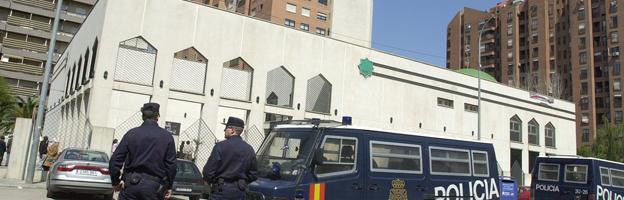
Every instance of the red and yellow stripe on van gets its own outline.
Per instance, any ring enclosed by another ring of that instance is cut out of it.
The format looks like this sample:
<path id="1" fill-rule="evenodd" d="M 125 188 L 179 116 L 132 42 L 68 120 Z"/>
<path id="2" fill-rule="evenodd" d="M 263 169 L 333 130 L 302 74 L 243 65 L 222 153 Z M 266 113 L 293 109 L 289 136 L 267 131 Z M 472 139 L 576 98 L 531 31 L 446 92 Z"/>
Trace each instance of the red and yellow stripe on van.
<path id="1" fill-rule="evenodd" d="M 325 200 L 325 183 L 318 183 L 314 184 L 310 184 L 309 193 L 309 200 Z"/>

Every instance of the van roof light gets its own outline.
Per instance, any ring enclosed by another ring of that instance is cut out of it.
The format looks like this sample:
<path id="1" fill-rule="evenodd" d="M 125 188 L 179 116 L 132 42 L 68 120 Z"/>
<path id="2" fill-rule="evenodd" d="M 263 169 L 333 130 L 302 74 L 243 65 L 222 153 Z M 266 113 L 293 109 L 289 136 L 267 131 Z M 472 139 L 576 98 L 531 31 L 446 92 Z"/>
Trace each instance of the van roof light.
<path id="1" fill-rule="evenodd" d="M 342 119 L 342 125 L 352 125 L 352 117 L 350 116 L 343 116 Z"/>

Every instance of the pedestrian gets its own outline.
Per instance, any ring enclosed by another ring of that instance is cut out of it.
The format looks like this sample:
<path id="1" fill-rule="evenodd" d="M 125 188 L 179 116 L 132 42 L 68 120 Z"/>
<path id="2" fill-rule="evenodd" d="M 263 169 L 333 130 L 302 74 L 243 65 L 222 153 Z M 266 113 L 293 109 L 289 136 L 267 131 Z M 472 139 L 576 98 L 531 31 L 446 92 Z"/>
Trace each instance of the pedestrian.
<path id="1" fill-rule="evenodd" d="M 186 141 L 186 145 L 184 147 L 184 155 L 185 155 L 184 159 L 190 160 L 192 159 L 193 149 L 192 144 L 191 146 L 190 141 Z"/>
<path id="2" fill-rule="evenodd" d="M 180 146 L 179 149 L 178 155 L 179 154 L 178 158 L 182 158 L 183 160 L 185 157 L 184 152 L 185 142 L 187 141 L 182 141 Z"/>
<path id="3" fill-rule="evenodd" d="M 12 137 L 9 137 L 8 140 L 6 151 L 6 166 L 8 166 L 10 159 L 11 148 L 12 144 L 12 139 L 13 141 Z"/>
<path id="4" fill-rule="evenodd" d="M 49 143 L 48 138 L 47 136 L 44 136 L 42 141 L 40 142 L 39 147 L 39 158 L 42 159 L 43 159 L 45 154 L 47 154 L 48 144 Z"/>
<path id="5" fill-rule="evenodd" d="M 2 162 L 4 158 L 4 153 L 5 153 L 7 149 L 7 145 L 5 141 L 5 136 L 0 136 L 0 167 L 2 164 Z"/>
<path id="6" fill-rule="evenodd" d="M 109 165 L 111 181 L 115 191 L 120 191 L 118 200 L 150 199 L 148 200 L 156 199 L 161 200 L 170 198 L 172 185 L 176 174 L 176 156 L 175 143 L 172 135 L 166 130 L 158 126 L 159 112 L 159 104 L 155 103 L 145 103 L 141 109 L 142 116 L 144 123 L 140 126 L 129 130 L 122 138 L 118 146 L 112 156 Z M 123 174 L 120 172 L 123 167 Z"/>
<path id="7" fill-rule="evenodd" d="M 46 150 L 45 158 L 43 159 L 43 163 L 42 165 L 43 171 L 49 171 L 50 167 L 55 163 L 58 158 L 59 154 L 59 143 L 57 142 L 52 142 L 52 144 L 48 146 L 48 147 Z M 46 145 L 47 146 L 47 142 Z"/>
<path id="8" fill-rule="evenodd" d="M 115 151 L 118 145 L 118 140 L 116 139 L 114 139 L 112 143 L 111 152 L 112 153 Z"/>
<path id="9" fill-rule="evenodd" d="M 234 117 L 229 117 L 224 130 L 226 140 L 216 143 L 208 160 L 203 169 L 204 180 L 211 185 L 211 193 L 210 200 L 231 199 L 242 200 L 246 198 L 246 191 L 249 184 L 257 179 L 257 164 L 255 152 L 251 146 L 241 139 L 240 135 L 243 131 L 244 124 L 244 120 Z"/>

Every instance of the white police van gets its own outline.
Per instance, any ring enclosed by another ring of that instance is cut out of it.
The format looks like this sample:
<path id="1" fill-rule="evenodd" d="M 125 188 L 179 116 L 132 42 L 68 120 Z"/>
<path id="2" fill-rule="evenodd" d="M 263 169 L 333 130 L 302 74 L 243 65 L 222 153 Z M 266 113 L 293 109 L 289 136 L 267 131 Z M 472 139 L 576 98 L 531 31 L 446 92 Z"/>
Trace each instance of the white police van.
<path id="1" fill-rule="evenodd" d="M 319 126 L 319 120 L 311 124 L 281 125 L 274 128 L 267 137 L 258 152 L 259 179 L 251 184 L 247 199 L 264 199 L 268 200 L 297 199 L 319 200 L 330 199 L 415 199 L 437 199 L 444 196 L 450 199 L 500 199 L 499 174 L 494 149 L 492 143 L 445 138 L 408 133 L 392 132 L 344 125 L 332 126 Z M 350 118 L 342 121 L 349 125 Z"/>
<path id="2" fill-rule="evenodd" d="M 532 175 L 531 191 L 532 199 L 539 200 L 561 199 L 566 200 L 624 200 L 624 163 L 620 163 L 611 161 L 588 157 L 572 156 L 546 156 L 537 158 L 534 167 L 534 171 Z"/>

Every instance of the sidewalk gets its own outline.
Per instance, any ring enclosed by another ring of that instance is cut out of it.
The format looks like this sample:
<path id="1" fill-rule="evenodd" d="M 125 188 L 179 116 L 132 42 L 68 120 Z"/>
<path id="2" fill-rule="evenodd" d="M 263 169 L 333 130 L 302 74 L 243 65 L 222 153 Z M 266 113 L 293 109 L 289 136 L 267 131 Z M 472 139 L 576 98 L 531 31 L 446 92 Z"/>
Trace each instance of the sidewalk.
<path id="1" fill-rule="evenodd" d="M 24 181 L 15 179 L 8 179 L 6 178 L 7 168 L 6 166 L 1 166 L 0 169 L 0 187 L 9 188 L 30 189 L 45 189 L 46 185 L 46 183 L 44 182 L 40 182 L 41 178 L 41 172 L 42 171 L 38 170 L 35 172 L 34 182 L 36 183 L 32 184 L 28 184 Z"/>

